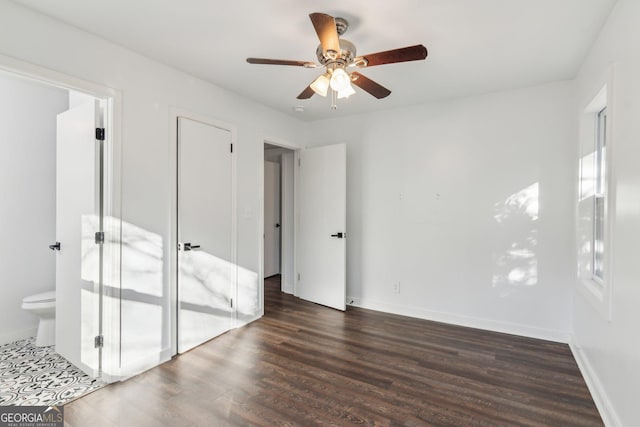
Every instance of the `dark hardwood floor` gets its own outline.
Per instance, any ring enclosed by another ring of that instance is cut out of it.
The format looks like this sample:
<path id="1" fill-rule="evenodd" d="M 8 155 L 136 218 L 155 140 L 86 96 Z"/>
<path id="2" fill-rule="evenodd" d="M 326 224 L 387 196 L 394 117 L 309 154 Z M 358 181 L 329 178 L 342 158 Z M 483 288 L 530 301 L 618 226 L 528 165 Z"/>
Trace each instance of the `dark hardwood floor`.
<path id="1" fill-rule="evenodd" d="M 350 307 L 343 313 L 279 293 L 279 276 L 265 282 L 265 317 L 245 327 L 229 332 L 183 355 L 127 381 L 108 386 L 65 406 L 66 424 L 73 426 L 231 426 L 242 425 L 275 426 L 346 425 L 467 426 L 471 425 L 582 426 L 603 425 L 588 390 L 567 345 L 420 320 Z"/>

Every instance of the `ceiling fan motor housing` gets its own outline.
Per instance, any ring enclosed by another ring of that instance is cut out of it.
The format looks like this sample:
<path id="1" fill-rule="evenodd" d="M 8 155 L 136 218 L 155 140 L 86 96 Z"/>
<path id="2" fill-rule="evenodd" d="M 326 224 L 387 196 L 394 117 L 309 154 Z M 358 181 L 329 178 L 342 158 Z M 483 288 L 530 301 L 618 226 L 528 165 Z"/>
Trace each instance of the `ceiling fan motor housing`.
<path id="1" fill-rule="evenodd" d="M 334 57 L 332 52 L 330 51 L 326 53 L 322 50 L 322 45 L 319 45 L 316 51 L 317 57 L 320 64 L 325 65 L 330 65 L 335 62 L 341 65 L 347 65 L 353 62 L 353 61 L 356 56 L 356 49 L 355 45 L 351 42 L 345 39 L 340 39 L 339 42 L 341 51 L 339 55 Z"/>

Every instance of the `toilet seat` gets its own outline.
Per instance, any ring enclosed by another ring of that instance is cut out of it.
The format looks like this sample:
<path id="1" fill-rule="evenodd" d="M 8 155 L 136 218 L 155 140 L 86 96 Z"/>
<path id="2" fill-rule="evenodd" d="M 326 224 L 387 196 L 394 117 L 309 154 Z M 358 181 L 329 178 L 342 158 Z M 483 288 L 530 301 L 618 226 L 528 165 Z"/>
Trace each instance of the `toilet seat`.
<path id="1" fill-rule="evenodd" d="M 22 299 L 23 304 L 33 304 L 42 303 L 55 302 L 56 298 L 56 291 L 50 291 L 28 296 Z"/>
<path id="2" fill-rule="evenodd" d="M 48 291 L 23 298 L 21 308 L 39 317 L 39 320 L 35 345 L 38 347 L 55 346 L 55 324 L 56 302 L 56 291 Z"/>

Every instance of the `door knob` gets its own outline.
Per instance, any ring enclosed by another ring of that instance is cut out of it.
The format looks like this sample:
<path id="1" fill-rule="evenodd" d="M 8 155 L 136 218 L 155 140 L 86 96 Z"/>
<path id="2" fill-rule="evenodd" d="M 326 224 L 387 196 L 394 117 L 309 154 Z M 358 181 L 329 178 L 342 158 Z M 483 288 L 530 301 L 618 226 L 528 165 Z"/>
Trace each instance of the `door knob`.
<path id="1" fill-rule="evenodd" d="M 276 228 L 280 228 L 281 225 L 278 223 L 276 224 L 275 225 Z"/>
<path id="2" fill-rule="evenodd" d="M 337 232 L 339 233 L 333 234 L 332 233 L 331 237 L 336 237 L 340 239 L 344 237 L 345 235 L 345 234 L 341 232 Z"/>
<path id="3" fill-rule="evenodd" d="M 187 243 L 183 243 L 182 246 L 182 250 L 186 252 L 186 251 L 190 251 L 194 249 L 200 248 L 200 245 L 194 245 L 189 242 Z"/>
<path id="4" fill-rule="evenodd" d="M 48 246 L 50 250 L 59 251 L 61 250 L 61 246 L 60 242 L 55 242 L 57 243 Z"/>

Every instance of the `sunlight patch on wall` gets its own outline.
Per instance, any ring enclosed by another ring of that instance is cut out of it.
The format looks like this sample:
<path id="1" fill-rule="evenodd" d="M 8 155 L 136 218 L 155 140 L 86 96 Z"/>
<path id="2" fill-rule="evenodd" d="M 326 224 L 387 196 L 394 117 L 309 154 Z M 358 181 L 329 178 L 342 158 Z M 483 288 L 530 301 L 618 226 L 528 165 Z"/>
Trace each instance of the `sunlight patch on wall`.
<path id="1" fill-rule="evenodd" d="M 535 183 L 509 196 L 504 202 L 495 204 L 495 212 L 494 219 L 499 223 L 512 219 L 517 216 L 526 215 L 533 221 L 538 220 L 539 204 L 539 184 Z"/>
<path id="2" fill-rule="evenodd" d="M 164 296 L 163 287 L 163 240 L 160 235 L 122 220 L 122 280 L 121 287 L 122 349 L 122 360 L 123 366 L 133 366 L 140 361 L 158 354 L 168 345 L 162 334 L 168 334 L 169 329 L 168 318 L 168 299 Z"/>
<path id="3" fill-rule="evenodd" d="M 500 296 L 504 297 L 514 292 L 519 288 L 533 286 L 538 283 L 538 262 L 536 253 L 538 228 L 537 223 L 539 216 L 539 184 L 536 182 L 509 196 L 502 202 L 496 203 L 494 207 L 494 219 L 498 226 L 496 230 L 496 241 L 501 242 L 505 250 L 494 254 L 494 272 L 492 280 L 492 286 L 500 291 Z"/>
<path id="4" fill-rule="evenodd" d="M 238 266 L 238 294 L 237 315 L 239 319 L 252 319 L 260 314 L 260 292 L 258 280 L 258 273 L 246 268 Z"/>

